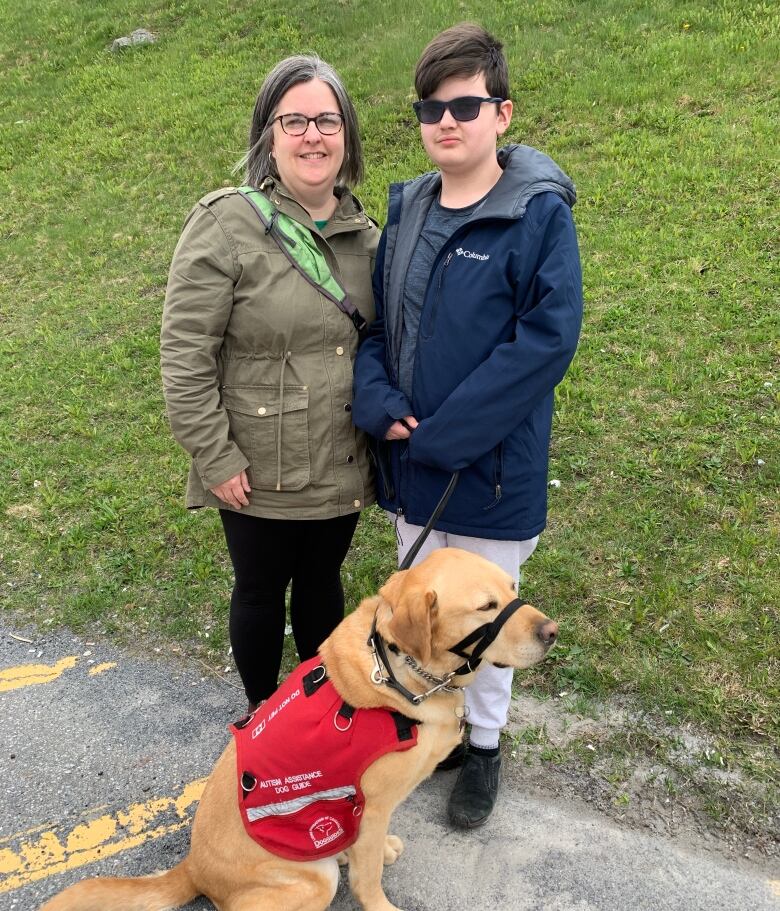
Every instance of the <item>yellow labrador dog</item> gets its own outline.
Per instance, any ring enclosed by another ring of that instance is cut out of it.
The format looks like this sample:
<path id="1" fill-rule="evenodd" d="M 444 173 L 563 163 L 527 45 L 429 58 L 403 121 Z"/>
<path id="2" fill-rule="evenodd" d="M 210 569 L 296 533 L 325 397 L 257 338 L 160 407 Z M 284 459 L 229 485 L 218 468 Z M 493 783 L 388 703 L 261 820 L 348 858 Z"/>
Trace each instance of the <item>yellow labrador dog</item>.
<path id="1" fill-rule="evenodd" d="M 385 754 L 366 769 L 360 782 L 365 802 L 358 838 L 341 856 L 307 861 L 288 860 L 267 851 L 247 834 L 238 807 L 235 742 L 231 741 L 211 773 L 194 819 L 189 856 L 167 873 L 135 879 L 95 878 L 70 887 L 44 905 L 41 911 L 159 911 L 176 908 L 204 893 L 220 911 L 324 911 L 333 899 L 339 879 L 338 862 L 348 862 L 351 888 L 364 911 L 398 911 L 385 895 L 381 883 L 383 864 L 392 864 L 404 849 L 400 838 L 387 833 L 392 812 L 461 740 L 464 708 L 463 686 L 471 681 L 478 658 L 496 665 L 526 668 L 540 661 L 557 637 L 558 625 L 516 597 L 512 579 L 496 565 L 471 553 L 450 548 L 437 550 L 415 568 L 395 573 L 376 596 L 367 599 L 341 623 L 320 649 L 320 658 L 339 697 L 356 708 L 388 707 L 419 721 L 418 738 L 412 749 Z"/>

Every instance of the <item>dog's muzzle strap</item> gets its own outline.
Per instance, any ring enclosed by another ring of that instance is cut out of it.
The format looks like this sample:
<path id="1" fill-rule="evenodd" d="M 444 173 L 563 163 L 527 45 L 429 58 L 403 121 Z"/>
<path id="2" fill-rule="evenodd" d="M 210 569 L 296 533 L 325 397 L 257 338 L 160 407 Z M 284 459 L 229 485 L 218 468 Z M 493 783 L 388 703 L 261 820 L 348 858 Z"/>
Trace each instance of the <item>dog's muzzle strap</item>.
<path id="1" fill-rule="evenodd" d="M 505 606 L 496 618 L 490 623 L 482 625 L 448 650 L 467 661 L 454 672 L 455 676 L 464 675 L 475 671 L 478 667 L 482 660 L 481 656 L 497 637 L 503 626 L 511 617 L 525 602 L 518 598 Z M 462 650 L 475 643 L 477 643 L 470 654 Z"/>

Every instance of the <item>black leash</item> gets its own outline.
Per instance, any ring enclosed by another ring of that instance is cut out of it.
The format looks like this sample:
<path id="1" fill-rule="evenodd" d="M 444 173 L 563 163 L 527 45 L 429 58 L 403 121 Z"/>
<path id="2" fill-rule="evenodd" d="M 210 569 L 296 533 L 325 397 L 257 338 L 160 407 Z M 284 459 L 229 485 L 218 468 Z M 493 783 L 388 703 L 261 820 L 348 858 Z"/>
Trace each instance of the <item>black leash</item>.
<path id="1" fill-rule="evenodd" d="M 399 566 L 399 570 L 408 570 L 428 536 L 434 525 L 441 515 L 449 500 L 457 484 L 459 477 L 459 470 L 453 472 L 447 487 L 435 509 L 423 530 Z"/>

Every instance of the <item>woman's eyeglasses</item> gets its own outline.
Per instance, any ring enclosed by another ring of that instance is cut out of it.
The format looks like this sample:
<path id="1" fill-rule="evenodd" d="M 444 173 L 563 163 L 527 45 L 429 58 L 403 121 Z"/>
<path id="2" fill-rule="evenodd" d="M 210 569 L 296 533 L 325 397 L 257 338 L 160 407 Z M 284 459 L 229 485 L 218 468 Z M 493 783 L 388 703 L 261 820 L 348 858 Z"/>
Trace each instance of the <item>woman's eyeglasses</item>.
<path id="1" fill-rule="evenodd" d="M 322 135 L 335 135 L 342 129 L 344 119 L 342 114 L 334 112 L 323 112 L 314 117 L 308 117 L 299 113 L 289 113 L 277 116 L 272 122 L 279 121 L 284 132 L 292 136 L 300 136 L 306 133 L 310 122 L 314 122 L 317 129 Z"/>
<path id="2" fill-rule="evenodd" d="M 481 105 L 485 103 L 492 103 L 501 104 L 505 99 L 494 97 L 484 98 L 476 96 L 463 96 L 448 101 L 444 101 L 428 99 L 414 102 L 412 106 L 420 123 L 427 124 L 439 123 L 448 108 L 454 120 L 462 122 L 474 120 L 479 116 Z"/>

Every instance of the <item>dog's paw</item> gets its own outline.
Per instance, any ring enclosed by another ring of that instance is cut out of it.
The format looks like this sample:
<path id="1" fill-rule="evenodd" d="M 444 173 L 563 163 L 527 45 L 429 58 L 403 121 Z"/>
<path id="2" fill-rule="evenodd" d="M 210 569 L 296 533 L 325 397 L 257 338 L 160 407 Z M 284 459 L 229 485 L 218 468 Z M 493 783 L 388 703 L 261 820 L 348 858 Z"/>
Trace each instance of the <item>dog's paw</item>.
<path id="1" fill-rule="evenodd" d="M 400 837 L 393 835 L 387 835 L 385 840 L 383 861 L 385 865 L 390 865 L 394 863 L 402 853 L 404 849 L 403 841 Z"/>

